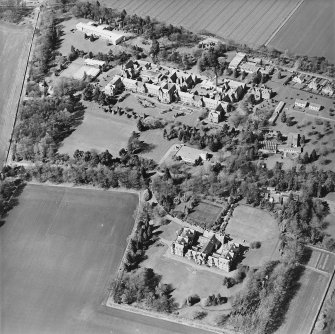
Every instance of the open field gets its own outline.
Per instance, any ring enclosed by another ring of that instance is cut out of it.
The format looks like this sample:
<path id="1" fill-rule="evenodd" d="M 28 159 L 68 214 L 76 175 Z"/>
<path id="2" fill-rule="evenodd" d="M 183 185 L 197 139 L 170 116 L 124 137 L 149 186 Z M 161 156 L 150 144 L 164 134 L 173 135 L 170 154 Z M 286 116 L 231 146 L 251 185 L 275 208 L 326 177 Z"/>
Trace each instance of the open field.
<path id="1" fill-rule="evenodd" d="M 276 30 L 295 7 L 299 1 L 295 0 L 255 0 L 251 1 L 245 0 L 182 0 L 177 2 L 172 0 L 103 0 L 100 2 L 109 7 L 123 9 L 132 14 L 136 14 L 142 16 L 149 16 L 164 22 L 170 23 L 177 26 L 182 26 L 193 31 L 197 31 L 206 30 L 225 38 L 252 45 L 259 45 L 264 44 L 271 35 Z"/>
<path id="2" fill-rule="evenodd" d="M 306 269 L 303 274 L 298 283 L 300 284 L 299 290 L 292 300 L 284 323 L 276 333 L 281 334 L 294 334 L 309 333 L 310 329 L 313 324 L 314 318 L 319 308 L 329 277 L 314 271 Z"/>
<path id="3" fill-rule="evenodd" d="M 130 234 L 133 224 L 133 214 L 137 204 L 137 196 L 133 194 L 69 188 L 28 185 L 19 199 L 19 205 L 11 211 L 0 231 L 1 237 L 2 264 L 1 268 L 2 302 L 2 333 L 66 333 L 73 332 L 88 333 L 97 332 L 99 326 L 91 321 L 96 307 L 101 303 L 109 281 L 117 268 L 126 246 L 126 238 Z"/>
<path id="4" fill-rule="evenodd" d="M 142 140 L 146 143 L 151 147 L 151 150 L 147 152 L 139 154 L 142 156 L 149 159 L 153 159 L 154 161 L 158 163 L 171 146 L 171 145 L 179 142 L 178 139 L 173 139 L 169 141 L 163 138 L 162 130 L 160 129 L 156 129 L 152 130 L 148 130 L 140 133 L 140 140 Z"/>
<path id="5" fill-rule="evenodd" d="M 279 247 L 279 232 L 276 221 L 270 214 L 265 211 L 245 205 L 240 205 L 233 211 L 233 215 L 230 219 L 226 228 L 226 233 L 230 235 L 233 239 L 235 241 L 243 243 L 244 239 L 248 243 L 255 241 L 260 241 L 262 246 L 258 249 L 249 249 L 244 258 L 242 264 L 252 267 L 256 267 L 267 261 L 279 259 L 280 258 Z"/>
<path id="6" fill-rule="evenodd" d="M 237 237 L 241 239 L 244 239 L 249 242 L 256 241 L 263 241 L 274 238 L 278 237 L 279 232 L 276 221 L 270 214 L 263 210 L 259 209 L 246 205 L 240 205 L 233 211 L 233 215 L 229 221 L 225 232 L 229 234 L 233 237 Z"/>
<path id="7" fill-rule="evenodd" d="M 151 267 L 158 273 L 162 275 L 163 282 L 166 283 L 171 284 L 174 289 L 172 295 L 180 305 L 184 300 L 184 299 L 193 294 L 197 294 L 202 298 L 214 293 L 220 293 L 224 296 L 229 296 L 236 290 L 232 289 L 228 289 L 222 285 L 223 276 L 215 273 L 215 271 L 208 270 L 204 270 L 202 266 L 198 266 L 193 262 L 176 256 L 170 255 L 170 251 L 165 243 L 170 244 L 176 237 L 176 233 L 181 227 L 180 225 L 172 221 L 168 225 L 160 226 L 158 230 L 160 234 L 158 236 L 164 240 L 164 245 L 160 242 L 152 245 L 146 253 L 149 257 L 140 266 L 147 267 Z M 161 244 L 160 247 L 156 245 Z M 234 288 L 238 289 L 239 287 Z"/>
<path id="8" fill-rule="evenodd" d="M 85 106 L 87 106 L 83 121 L 70 136 L 65 139 L 59 150 L 60 153 L 67 153 L 72 155 L 76 149 L 85 150 L 94 150 L 101 152 L 108 149 L 111 154 L 118 155 L 119 150 L 126 147 L 128 139 L 133 131 L 137 131 L 136 123 L 124 116 L 114 115 L 110 113 L 105 113 L 101 107 L 94 103 L 84 102 Z"/>
<path id="9" fill-rule="evenodd" d="M 298 282 L 299 286 L 297 293 L 291 301 L 285 322 L 279 330 L 277 334 L 284 334 L 289 333 L 291 334 L 310 333 L 315 318 L 319 309 L 328 285 L 330 282 L 334 268 L 335 260 L 335 254 L 312 247 L 310 247 L 311 255 L 303 273 Z"/>
<path id="10" fill-rule="evenodd" d="M 281 50 L 289 50 L 296 54 L 302 55 L 319 56 L 323 56 L 334 63 L 335 61 L 335 54 L 334 45 L 335 41 L 334 30 L 334 0 L 305 0 L 296 12 L 292 16 L 280 31 L 275 36 L 271 41 L 269 45 Z"/>
<path id="11" fill-rule="evenodd" d="M 25 27 L 21 27 L 8 23 L 0 22 L 0 100 L 0 166 L 4 163 L 12 130 L 14 124 L 15 116 L 21 89 L 24 78 L 25 67 L 26 67 L 32 33 L 32 29 Z"/>

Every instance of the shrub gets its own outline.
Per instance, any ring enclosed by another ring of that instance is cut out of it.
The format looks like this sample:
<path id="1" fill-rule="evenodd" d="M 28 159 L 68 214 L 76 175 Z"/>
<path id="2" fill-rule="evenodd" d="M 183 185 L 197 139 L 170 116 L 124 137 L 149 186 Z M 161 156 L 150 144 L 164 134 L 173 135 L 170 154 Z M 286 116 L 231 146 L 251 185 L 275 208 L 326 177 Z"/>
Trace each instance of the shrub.
<path id="1" fill-rule="evenodd" d="M 227 287 L 228 288 L 232 287 L 236 284 L 238 283 L 236 282 L 235 278 L 231 277 L 224 277 L 223 281 L 223 285 Z"/>
<path id="2" fill-rule="evenodd" d="M 193 316 L 192 314 L 194 320 L 201 320 L 207 316 L 207 312 L 203 311 L 200 311 L 196 310 L 193 314 Z"/>
<path id="3" fill-rule="evenodd" d="M 259 241 L 253 241 L 255 242 L 251 242 L 250 247 L 252 249 L 259 249 L 261 246 L 261 242 Z"/>
<path id="4" fill-rule="evenodd" d="M 199 302 L 200 302 L 200 297 L 196 294 L 192 295 L 187 298 L 187 305 L 190 306 L 191 306 Z"/>

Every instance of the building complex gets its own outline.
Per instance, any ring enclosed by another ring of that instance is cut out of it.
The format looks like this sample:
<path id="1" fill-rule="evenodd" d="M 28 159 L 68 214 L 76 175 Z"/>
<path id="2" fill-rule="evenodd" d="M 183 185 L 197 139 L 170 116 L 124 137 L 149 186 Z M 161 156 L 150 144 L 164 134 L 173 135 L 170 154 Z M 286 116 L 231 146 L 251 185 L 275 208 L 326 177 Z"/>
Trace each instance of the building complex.
<path id="1" fill-rule="evenodd" d="M 219 234 L 209 231 L 204 231 L 204 234 L 187 227 L 185 227 L 178 231 L 176 240 L 172 242 L 170 250 L 173 255 L 181 256 L 193 261 L 199 265 L 206 265 L 210 267 L 215 267 L 228 272 L 231 270 L 237 258 L 241 251 L 241 245 L 237 243 L 228 240 L 224 234 Z"/>
<path id="2" fill-rule="evenodd" d="M 121 31 L 115 30 L 110 30 L 110 29 L 109 25 L 103 24 L 100 25 L 96 23 L 92 22 L 84 23 L 80 22 L 76 25 L 76 29 L 88 35 L 89 36 L 94 36 L 105 39 L 112 43 L 112 44 L 116 45 L 124 41 L 126 37 L 125 33 Z"/>

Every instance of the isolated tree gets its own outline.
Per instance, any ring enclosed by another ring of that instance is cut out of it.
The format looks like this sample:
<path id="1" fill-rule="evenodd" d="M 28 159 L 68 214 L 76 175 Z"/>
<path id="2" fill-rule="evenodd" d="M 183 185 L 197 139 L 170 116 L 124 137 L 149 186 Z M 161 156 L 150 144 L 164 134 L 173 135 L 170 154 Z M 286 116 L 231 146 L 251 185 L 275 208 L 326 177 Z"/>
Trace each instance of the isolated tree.
<path id="1" fill-rule="evenodd" d="M 140 132 L 142 132 L 146 130 L 146 128 L 142 121 L 142 119 L 140 118 L 137 123 L 137 127 Z"/>
<path id="2" fill-rule="evenodd" d="M 317 160 L 318 158 L 317 154 L 315 150 L 316 149 L 313 149 L 310 155 L 310 161 L 313 162 Z"/>
<path id="3" fill-rule="evenodd" d="M 300 144 L 303 146 L 305 144 L 306 140 L 305 135 L 302 135 L 301 139 L 300 140 Z"/>
<path id="4" fill-rule="evenodd" d="M 151 54 L 153 59 L 156 59 L 158 55 L 160 48 L 159 42 L 155 39 L 154 40 L 153 38 L 152 43 L 150 50 L 150 54 Z"/>
<path id="5" fill-rule="evenodd" d="M 281 116 L 281 121 L 282 123 L 286 123 L 287 119 L 287 116 L 285 111 L 284 110 Z"/>
<path id="6" fill-rule="evenodd" d="M 305 152 L 305 153 L 301 159 L 301 163 L 304 164 L 310 163 L 309 162 L 309 156 L 307 152 Z"/>

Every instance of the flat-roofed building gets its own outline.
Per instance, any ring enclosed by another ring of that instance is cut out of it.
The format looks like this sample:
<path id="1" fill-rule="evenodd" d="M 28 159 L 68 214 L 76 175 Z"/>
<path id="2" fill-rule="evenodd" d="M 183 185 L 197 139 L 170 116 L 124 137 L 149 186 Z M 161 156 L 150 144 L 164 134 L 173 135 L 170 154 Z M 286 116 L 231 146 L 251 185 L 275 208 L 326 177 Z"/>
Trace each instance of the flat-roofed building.
<path id="1" fill-rule="evenodd" d="M 81 66 L 73 75 L 73 78 L 79 80 L 83 80 L 85 77 L 85 75 L 93 80 L 94 79 L 100 74 L 100 69 L 95 67 L 89 66 L 83 65 L 85 66 Z"/>
<path id="2" fill-rule="evenodd" d="M 333 96 L 334 92 L 334 90 L 330 84 L 326 85 L 322 90 L 322 93 L 329 96 Z"/>
<path id="3" fill-rule="evenodd" d="M 80 22 L 76 25 L 76 29 L 90 36 L 96 36 L 107 40 L 113 44 L 116 45 L 120 43 L 125 40 L 125 35 L 123 32 L 114 30 L 113 31 L 106 29 L 110 26 L 106 25 L 99 25 L 93 22 L 85 23 Z"/>
<path id="4" fill-rule="evenodd" d="M 300 84 L 302 84 L 305 80 L 304 76 L 301 74 L 300 75 L 294 76 L 292 80 L 292 82 Z"/>
<path id="5" fill-rule="evenodd" d="M 85 60 L 84 58 L 84 63 L 89 66 L 97 67 L 99 68 L 101 66 L 105 65 L 106 62 L 104 61 L 88 58 L 86 58 Z"/>
<path id="6" fill-rule="evenodd" d="M 246 58 L 246 54 L 241 52 L 238 52 L 232 60 L 229 65 L 229 68 L 233 69 L 233 70 L 238 68 L 240 66 L 241 62 L 245 60 Z"/>
<path id="7" fill-rule="evenodd" d="M 240 65 L 240 70 L 245 71 L 245 72 L 250 74 L 257 73 L 260 69 L 261 67 L 257 64 L 253 62 L 246 62 Z"/>
<path id="8" fill-rule="evenodd" d="M 259 150 L 260 152 L 265 153 L 270 153 L 275 154 L 277 152 L 278 144 L 276 141 L 271 141 L 265 140 L 267 141 L 261 141 L 260 144 L 261 148 Z"/>
<path id="9" fill-rule="evenodd" d="M 296 99 L 295 102 L 295 106 L 299 107 L 300 108 L 306 108 L 308 104 L 308 102 L 304 100 L 298 99 Z"/>
<path id="10" fill-rule="evenodd" d="M 319 85 L 316 78 L 315 78 L 313 79 L 312 79 L 308 85 L 308 88 L 313 90 L 316 91 L 319 89 Z"/>
<path id="11" fill-rule="evenodd" d="M 285 102 L 281 101 L 280 101 L 276 107 L 272 115 L 269 120 L 268 119 L 269 124 L 274 125 L 279 115 L 283 109 L 285 105 Z"/>
<path id="12" fill-rule="evenodd" d="M 319 104 L 313 103 L 309 103 L 309 104 L 308 108 L 314 111 L 318 111 L 317 112 L 321 110 L 322 106 Z"/>

